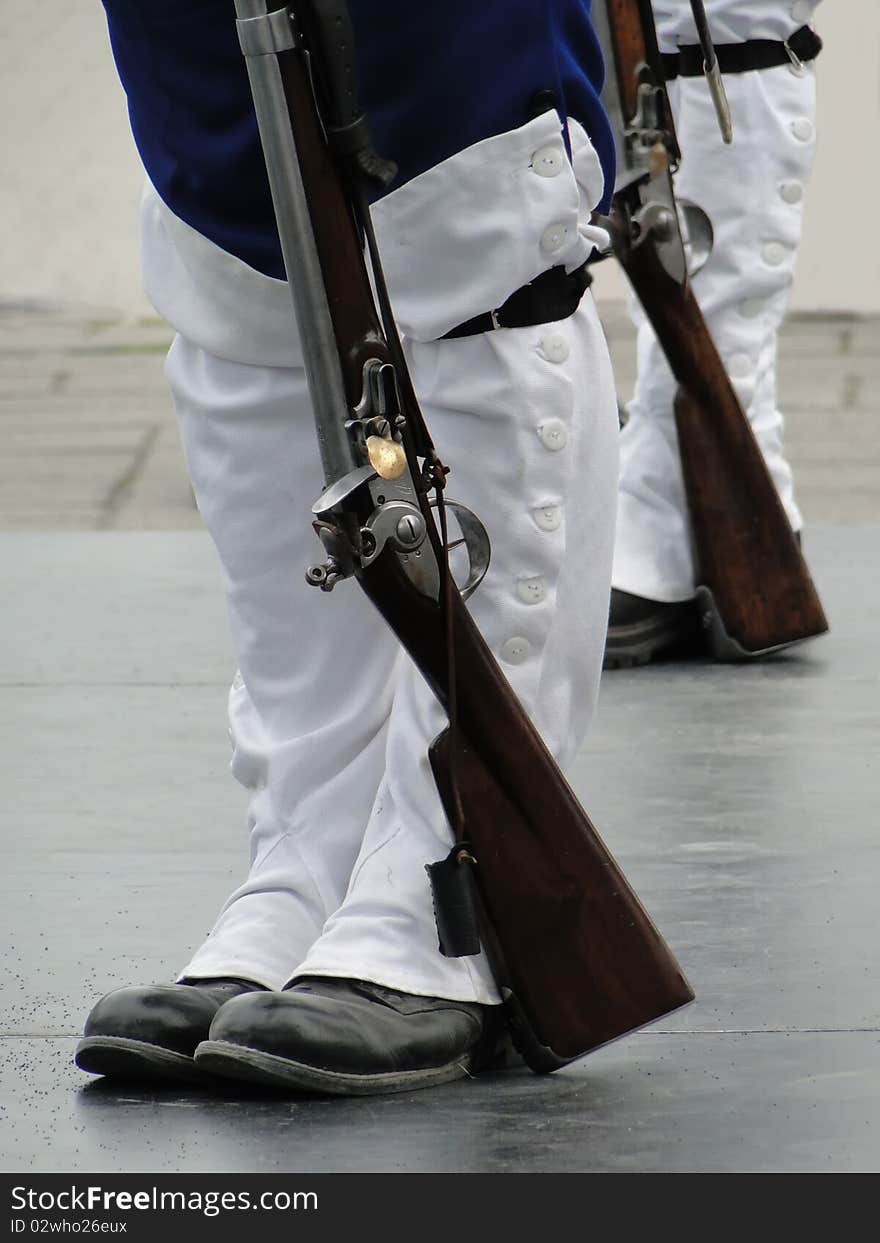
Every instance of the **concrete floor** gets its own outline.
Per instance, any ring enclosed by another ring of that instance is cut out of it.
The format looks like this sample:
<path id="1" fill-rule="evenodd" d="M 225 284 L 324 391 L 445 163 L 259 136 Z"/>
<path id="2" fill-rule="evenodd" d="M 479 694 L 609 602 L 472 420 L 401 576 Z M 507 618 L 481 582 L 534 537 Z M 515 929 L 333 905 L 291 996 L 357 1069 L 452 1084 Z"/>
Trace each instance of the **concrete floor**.
<path id="1" fill-rule="evenodd" d="M 694 663 L 616 672 L 604 680 L 598 721 L 572 775 L 576 789 L 696 987 L 695 1005 L 546 1079 L 519 1072 L 409 1095 L 353 1101 L 284 1102 L 235 1090 L 149 1092 L 88 1081 L 69 1061 L 85 1012 L 100 994 L 118 984 L 171 978 L 243 868 L 243 795 L 228 775 L 224 701 L 233 666 L 214 556 L 192 506 L 161 377 L 162 325 L 96 323 L 34 313 L 7 315 L 0 351 L 0 406 L 5 451 L 0 469 L 0 562 L 5 590 L 0 620 L 0 787 L 3 791 L 0 1018 L 0 1170 L 41 1172 L 502 1171 L 876 1171 L 880 1166 L 880 955 L 876 893 L 880 870 L 876 613 L 880 603 L 876 404 L 872 395 L 880 374 L 880 325 L 875 321 L 793 321 L 785 330 L 780 370 L 793 457 L 808 525 L 805 547 L 832 624 L 831 635 L 764 664 L 741 669 Z M 630 336 L 618 307 L 606 312 L 624 395 L 632 369 Z"/>

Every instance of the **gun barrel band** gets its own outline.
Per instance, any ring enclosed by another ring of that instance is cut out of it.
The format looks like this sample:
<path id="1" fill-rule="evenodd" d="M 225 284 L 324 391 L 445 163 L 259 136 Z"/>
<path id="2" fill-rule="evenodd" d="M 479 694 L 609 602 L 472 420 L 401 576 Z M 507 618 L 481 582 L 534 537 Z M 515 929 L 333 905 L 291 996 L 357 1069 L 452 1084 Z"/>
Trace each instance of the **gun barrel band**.
<path id="1" fill-rule="evenodd" d="M 258 56 L 275 54 L 295 48 L 298 44 L 292 21 L 290 10 L 286 7 L 261 15 L 244 19 L 238 19 L 236 23 L 241 49 L 245 56 Z"/>

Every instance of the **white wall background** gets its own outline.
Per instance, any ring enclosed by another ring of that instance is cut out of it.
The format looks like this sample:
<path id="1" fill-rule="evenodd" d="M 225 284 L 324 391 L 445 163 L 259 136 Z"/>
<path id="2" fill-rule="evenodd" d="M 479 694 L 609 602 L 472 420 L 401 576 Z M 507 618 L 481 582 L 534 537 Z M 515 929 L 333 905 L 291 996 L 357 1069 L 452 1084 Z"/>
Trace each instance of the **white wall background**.
<path id="1" fill-rule="evenodd" d="M 133 316 L 151 313 L 140 287 L 137 235 L 137 207 L 142 175 L 128 127 L 125 98 L 114 72 L 101 0 L 66 0 L 65 4 L 0 0 L 0 119 L 3 155 L 0 164 L 0 291 L 1 302 L 31 301 L 70 304 Z"/>
<path id="2" fill-rule="evenodd" d="M 128 129 L 124 97 L 115 77 L 100 0 L 67 0 L 66 5 L 0 0 L 0 111 L 3 149 L 0 177 L 0 303 L 44 302 L 130 316 L 150 314 L 139 284 L 137 248 L 137 206 L 141 174 Z M 805 235 L 792 304 L 799 310 L 880 312 L 880 253 L 875 222 L 880 187 L 880 0 L 823 0 L 816 22 L 827 44 L 820 60 L 819 132 L 816 170 L 807 205 Z M 623 284 L 607 263 L 601 279 L 605 296 L 624 296 Z"/>
<path id="3" fill-rule="evenodd" d="M 847 310 L 880 313 L 880 238 L 875 224 L 880 198 L 880 0 L 824 0 L 817 11 L 816 27 L 826 43 L 817 64 L 818 98 L 817 154 L 813 181 L 806 202 L 805 229 L 792 303 L 796 309 Z"/>

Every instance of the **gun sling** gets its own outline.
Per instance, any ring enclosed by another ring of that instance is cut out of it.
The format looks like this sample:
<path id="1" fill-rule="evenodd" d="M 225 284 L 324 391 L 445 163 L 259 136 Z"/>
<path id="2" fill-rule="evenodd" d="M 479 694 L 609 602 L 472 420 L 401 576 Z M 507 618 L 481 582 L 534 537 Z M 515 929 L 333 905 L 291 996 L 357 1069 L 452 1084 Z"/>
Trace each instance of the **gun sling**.
<path id="1" fill-rule="evenodd" d="M 822 48 L 822 41 L 810 26 L 802 26 L 786 41 L 752 40 L 730 44 L 715 44 L 718 65 L 722 74 L 736 74 L 788 64 L 797 68 L 817 57 Z M 702 77 L 705 71 L 703 50 L 699 45 L 684 45 L 675 53 L 663 53 L 661 57 L 666 80 L 671 81 L 678 77 Z"/>

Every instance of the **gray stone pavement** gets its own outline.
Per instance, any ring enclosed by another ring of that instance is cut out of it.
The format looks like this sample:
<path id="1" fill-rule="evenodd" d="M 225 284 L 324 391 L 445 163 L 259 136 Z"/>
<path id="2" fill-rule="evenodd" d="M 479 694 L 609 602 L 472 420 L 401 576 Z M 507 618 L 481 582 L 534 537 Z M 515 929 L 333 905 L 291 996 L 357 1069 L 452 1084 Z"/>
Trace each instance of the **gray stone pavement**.
<path id="1" fill-rule="evenodd" d="M 154 1091 L 89 1082 L 69 1061 L 84 1014 L 96 996 L 118 984 L 171 978 L 242 871 L 244 797 L 229 775 L 224 709 L 233 664 L 215 558 L 193 507 L 162 377 L 165 326 L 7 309 L 0 321 L 0 569 L 5 592 L 0 618 L 0 964 L 0 1169 L 8 1171 L 660 1171 L 700 1170 L 877 1171 L 880 1166 L 880 944 L 876 935 L 880 729 L 876 619 L 880 595 L 875 381 L 880 379 L 880 322 L 792 320 L 782 336 L 781 382 L 793 456 L 808 524 L 807 549 L 833 627 L 829 637 L 748 669 L 692 662 L 607 675 L 596 725 L 572 773 L 574 785 L 697 989 L 695 1005 L 544 1080 L 522 1071 L 422 1093 L 356 1101 L 288 1101 L 242 1092 Z M 619 306 L 605 311 L 624 396 L 632 379 L 631 335 Z"/>
<path id="2" fill-rule="evenodd" d="M 163 357 L 171 336 L 168 327 L 156 319 L 83 318 L 82 313 L 37 306 L 0 305 L 0 411 L 4 449 L 0 463 L 0 530 L 194 529 L 200 526 L 186 478 L 173 415 L 162 372 Z M 787 423 L 787 442 L 807 523 L 877 520 L 880 447 L 876 418 L 880 404 L 880 319 L 802 317 L 789 320 L 781 336 L 779 382 Z M 622 399 L 630 395 L 634 374 L 633 334 L 622 304 L 612 303 L 603 309 Z"/>

